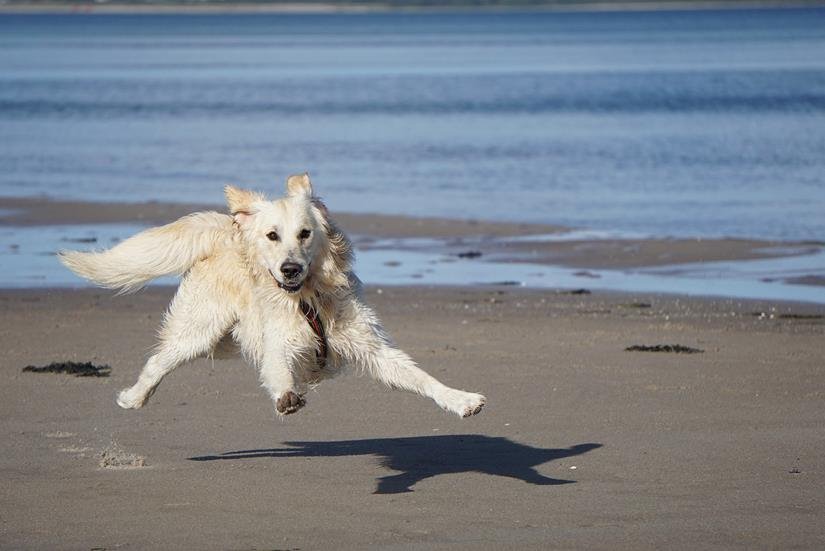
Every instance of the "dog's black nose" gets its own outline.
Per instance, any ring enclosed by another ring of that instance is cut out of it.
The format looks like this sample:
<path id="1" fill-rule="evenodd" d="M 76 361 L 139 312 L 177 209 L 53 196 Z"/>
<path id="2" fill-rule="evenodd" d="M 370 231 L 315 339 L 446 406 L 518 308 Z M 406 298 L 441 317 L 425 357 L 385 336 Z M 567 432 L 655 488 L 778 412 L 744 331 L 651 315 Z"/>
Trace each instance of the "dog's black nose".
<path id="1" fill-rule="evenodd" d="M 294 262 L 286 262 L 281 266 L 280 270 L 285 277 L 289 279 L 295 278 L 301 274 L 304 268 L 299 264 Z"/>

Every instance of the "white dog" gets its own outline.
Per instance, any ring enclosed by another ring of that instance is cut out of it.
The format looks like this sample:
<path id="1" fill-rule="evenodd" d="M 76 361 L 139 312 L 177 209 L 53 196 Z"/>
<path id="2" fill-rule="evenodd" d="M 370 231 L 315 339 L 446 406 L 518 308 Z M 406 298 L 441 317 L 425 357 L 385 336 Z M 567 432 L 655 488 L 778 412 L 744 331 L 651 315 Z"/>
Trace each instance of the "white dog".
<path id="1" fill-rule="evenodd" d="M 106 251 L 88 253 L 61 251 L 60 260 L 74 272 L 104 287 L 131 293 L 152 279 L 172 273 L 184 276 L 165 316 L 156 352 L 147 361 L 135 385 L 120 392 L 116 402 L 123 408 L 141 408 L 167 374 L 178 366 L 197 357 L 225 354 L 240 349 L 246 359 L 258 368 L 262 385 L 270 393 L 279 414 L 292 414 L 305 405 L 306 388 L 337 373 L 349 365 L 359 368 L 391 387 L 430 396 L 441 408 L 466 418 L 479 412 L 485 404 L 485 396 L 449 388 L 416 366 L 411 358 L 393 345 L 373 311 L 360 300 L 360 283 L 351 270 L 351 244 L 332 222 L 324 205 L 313 194 L 308 174 L 288 177 L 286 197 L 271 202 L 261 194 L 227 186 L 225 192 L 231 216 L 215 212 L 194 213 L 167 225 L 146 230 Z"/>

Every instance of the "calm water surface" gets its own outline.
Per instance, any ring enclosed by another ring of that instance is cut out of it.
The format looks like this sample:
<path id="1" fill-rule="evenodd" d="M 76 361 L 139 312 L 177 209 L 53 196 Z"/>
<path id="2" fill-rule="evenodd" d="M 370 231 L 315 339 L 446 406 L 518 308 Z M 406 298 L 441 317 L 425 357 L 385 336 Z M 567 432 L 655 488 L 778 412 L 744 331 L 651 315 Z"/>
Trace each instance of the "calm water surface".
<path id="1" fill-rule="evenodd" d="M 825 240 L 825 10 L 814 10 L 559 14 L 551 13 L 293 15 L 76 15 L 0 16 L 0 194 L 105 200 L 221 201 L 221 187 L 229 182 L 279 191 L 286 173 L 308 170 L 333 210 L 437 215 L 554 223 L 604 230 L 680 236 L 735 236 Z"/>

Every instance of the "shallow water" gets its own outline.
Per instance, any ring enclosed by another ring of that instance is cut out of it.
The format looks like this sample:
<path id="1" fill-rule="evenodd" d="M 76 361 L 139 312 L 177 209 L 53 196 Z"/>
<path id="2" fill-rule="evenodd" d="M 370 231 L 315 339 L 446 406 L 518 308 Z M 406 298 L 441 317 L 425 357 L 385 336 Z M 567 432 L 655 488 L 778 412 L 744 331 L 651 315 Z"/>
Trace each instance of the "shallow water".
<path id="1" fill-rule="evenodd" d="M 813 247 L 805 250 L 814 253 L 780 258 L 732 262 L 716 262 L 624 270 L 585 270 L 544 265 L 458 258 L 444 241 L 417 238 L 372 241 L 366 246 L 357 248 L 355 269 L 361 279 L 369 286 L 394 285 L 501 285 L 547 289 L 579 289 L 672 294 L 797 301 L 825 304 L 825 291 L 819 286 L 787 284 L 782 279 L 799 275 L 817 275 L 825 278 L 825 249 Z M 60 249 L 91 250 L 110 247 L 144 228 L 133 224 L 107 224 L 90 226 L 64 226 L 0 228 L 0 264 L 15 268 L 0 271 L 0 288 L 88 287 L 87 283 L 59 264 L 56 254 Z M 152 284 L 177 285 L 178 278 L 168 277 L 157 280 Z M 569 237 L 578 238 L 580 232 L 570 232 Z M 554 240 L 562 239 L 560 235 L 552 234 Z"/>
<path id="2" fill-rule="evenodd" d="M 825 277 L 825 254 L 821 251 L 817 254 L 804 257 L 722 263 L 709 263 L 684 269 L 680 266 L 640 270 L 586 270 L 534 264 L 485 262 L 410 251 L 361 251 L 358 256 L 359 275 L 365 282 L 374 285 L 504 285 L 539 289 L 570 290 L 583 289 L 643 293 L 677 294 L 692 296 L 795 301 L 825 304 L 825 292 L 822 287 L 787 284 L 778 280 L 765 282 L 765 274 L 783 274 L 790 267 L 814 270 Z"/>
<path id="3" fill-rule="evenodd" d="M 733 236 L 822 241 L 825 229 L 825 9 L 625 13 L 345 14 L 333 15 L 74 15 L 0 16 L 0 194 L 102 200 L 219 202 L 222 185 L 232 182 L 279 191 L 286 173 L 309 170 L 332 210 L 528 221 L 661 236 Z"/>
<path id="4" fill-rule="evenodd" d="M 39 227 L 0 227 L 0 263 L 4 268 L 0 273 L 0 288 L 32 288 L 89 286 L 88 284 L 60 264 L 57 257 L 57 252 L 64 249 L 71 250 L 94 250 L 112 247 L 122 240 L 144 229 L 146 227 L 133 224 L 103 224 L 90 226 L 59 225 Z M 158 280 L 158 284 L 177 284 L 176 278 L 165 278 Z"/>

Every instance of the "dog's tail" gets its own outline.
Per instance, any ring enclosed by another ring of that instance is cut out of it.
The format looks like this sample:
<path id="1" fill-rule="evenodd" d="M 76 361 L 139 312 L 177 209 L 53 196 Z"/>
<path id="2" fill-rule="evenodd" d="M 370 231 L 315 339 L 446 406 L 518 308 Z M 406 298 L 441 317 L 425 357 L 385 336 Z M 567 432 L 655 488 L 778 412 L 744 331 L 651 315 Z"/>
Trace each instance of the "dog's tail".
<path id="1" fill-rule="evenodd" d="M 215 212 L 201 212 L 188 215 L 170 224 L 145 230 L 127 239 L 108 250 L 92 252 L 61 251 L 59 255 L 60 261 L 75 273 L 105 288 L 116 289 L 121 293 L 135 292 L 151 280 L 166 275 L 181 275 L 198 261 L 209 256 L 220 242 L 231 238 L 232 217 Z"/>

